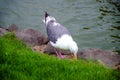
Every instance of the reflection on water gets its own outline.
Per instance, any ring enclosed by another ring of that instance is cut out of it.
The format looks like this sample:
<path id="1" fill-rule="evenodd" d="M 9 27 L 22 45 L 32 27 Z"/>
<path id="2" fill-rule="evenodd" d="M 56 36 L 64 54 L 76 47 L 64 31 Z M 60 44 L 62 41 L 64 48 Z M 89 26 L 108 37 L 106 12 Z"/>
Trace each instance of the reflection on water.
<path id="1" fill-rule="evenodd" d="M 120 49 L 120 25 L 120 0 L 0 0 L 0 25 L 4 26 L 5 27 L 11 24 L 15 24 L 17 25 L 21 28 L 33 28 L 38 30 L 46 34 L 45 27 L 45 26 L 42 21 L 42 20 L 44 13 L 46 10 L 53 16 L 62 24 L 66 27 L 68 28 L 76 42 L 77 42 L 80 49 L 93 48 L 98 48 L 110 50 L 119 51 Z"/>
<path id="2" fill-rule="evenodd" d="M 111 38 L 111 40 L 110 40 L 112 44 L 115 44 L 116 46 L 115 45 L 113 50 L 119 52 L 120 52 L 120 45 L 119 47 L 120 43 L 120 30 L 119 32 L 120 28 L 120 0 L 95 0 L 98 1 L 101 5 L 99 9 L 100 13 L 101 11 L 101 16 L 98 18 L 104 21 L 106 21 L 106 23 L 111 23 L 111 24 L 108 29 L 110 32 L 111 30 L 111 34 L 109 35 Z M 109 18 L 105 20 L 103 19 L 107 17 L 107 16 L 109 16 Z"/>

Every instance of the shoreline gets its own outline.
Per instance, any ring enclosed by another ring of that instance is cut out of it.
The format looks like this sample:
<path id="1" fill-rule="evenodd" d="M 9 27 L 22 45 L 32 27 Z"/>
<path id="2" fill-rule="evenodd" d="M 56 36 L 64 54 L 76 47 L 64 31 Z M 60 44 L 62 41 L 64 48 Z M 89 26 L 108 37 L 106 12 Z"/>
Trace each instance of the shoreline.
<path id="1" fill-rule="evenodd" d="M 15 25 L 13 24 L 11 25 L 6 29 L 2 27 L 0 27 L 0 36 L 5 36 L 3 35 L 10 33 L 8 32 L 13 32 L 16 37 L 17 38 L 24 42 L 24 43 L 34 51 L 38 52 L 42 52 L 46 54 L 56 56 L 55 53 L 54 49 L 50 44 L 48 38 L 45 36 L 39 31 L 32 29 L 20 29 Z M 108 50 L 103 50 L 94 48 L 91 48 L 87 49 L 83 51 L 82 52 L 79 48 L 77 55 L 78 59 L 90 60 L 97 61 L 101 64 L 104 65 L 109 66 L 107 67 L 111 67 L 119 70 L 120 68 L 120 55 L 116 52 L 115 52 Z M 62 53 L 68 57 L 65 58 L 71 59 L 71 55 L 69 51 L 61 50 Z"/>

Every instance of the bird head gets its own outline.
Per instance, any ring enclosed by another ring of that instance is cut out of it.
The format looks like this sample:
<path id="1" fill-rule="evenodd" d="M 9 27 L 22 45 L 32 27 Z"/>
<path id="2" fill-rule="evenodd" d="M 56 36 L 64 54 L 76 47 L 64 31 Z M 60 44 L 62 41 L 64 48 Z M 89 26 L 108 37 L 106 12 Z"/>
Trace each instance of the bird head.
<path id="1" fill-rule="evenodd" d="M 52 21 L 56 21 L 56 19 L 48 14 L 49 13 L 45 12 L 45 16 L 43 20 L 43 21 L 47 26 L 48 22 Z"/>
<path id="2" fill-rule="evenodd" d="M 70 51 L 72 52 L 72 56 L 74 59 L 78 59 L 77 58 L 78 47 L 76 43 L 76 42 L 73 41 L 70 45 L 69 48 L 70 46 Z"/>

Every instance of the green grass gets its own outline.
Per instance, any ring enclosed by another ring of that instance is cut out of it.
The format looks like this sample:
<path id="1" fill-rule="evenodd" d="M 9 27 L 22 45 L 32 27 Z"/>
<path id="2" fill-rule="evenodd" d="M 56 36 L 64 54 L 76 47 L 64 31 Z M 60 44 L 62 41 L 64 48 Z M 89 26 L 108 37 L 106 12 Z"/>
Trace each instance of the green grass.
<path id="1" fill-rule="evenodd" d="M 54 57 L 43 54 L 42 54 L 35 52 L 34 52 L 29 48 L 21 41 L 15 38 L 14 34 L 10 33 L 0 38 L 0 80 L 116 80 L 120 79 L 120 72 L 115 71 L 112 69 L 110 69 L 98 64 L 99 63 L 94 63 L 90 61 L 76 60 L 69 60 L 65 59 L 61 60 Z"/>

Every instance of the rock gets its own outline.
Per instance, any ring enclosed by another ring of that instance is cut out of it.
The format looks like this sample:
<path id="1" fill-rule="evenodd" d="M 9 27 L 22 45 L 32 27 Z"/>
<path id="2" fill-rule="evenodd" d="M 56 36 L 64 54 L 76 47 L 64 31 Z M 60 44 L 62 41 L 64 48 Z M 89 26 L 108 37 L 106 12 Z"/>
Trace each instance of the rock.
<path id="1" fill-rule="evenodd" d="M 85 57 L 84 52 L 79 49 L 78 50 L 77 55 L 78 59 L 85 59 Z"/>
<path id="2" fill-rule="evenodd" d="M 22 29 L 24 30 L 19 30 L 15 31 L 15 33 L 16 37 L 22 40 L 22 42 L 23 40 L 25 44 L 26 43 L 28 45 L 32 46 L 45 44 L 49 41 L 48 40 L 44 35 L 43 37 L 42 33 L 36 30 L 32 29 Z"/>
<path id="3" fill-rule="evenodd" d="M 3 36 L 3 35 L 8 33 L 9 31 L 4 28 L 0 26 L 0 37 Z"/>
<path id="4" fill-rule="evenodd" d="M 51 54 L 55 54 L 54 46 L 53 48 L 50 43 L 48 43 L 45 48 L 44 51 L 44 53 Z"/>
<path id="5" fill-rule="evenodd" d="M 98 49 L 92 49 L 92 48 L 85 50 L 81 55 L 80 57 L 80 55 L 77 57 L 89 60 L 95 60 L 101 63 L 110 67 L 114 67 L 118 64 L 120 63 L 120 55 L 117 54 L 111 51 L 106 51 Z"/>
<path id="6" fill-rule="evenodd" d="M 30 46 L 41 45 L 49 43 L 48 42 L 47 36 L 46 38 L 41 32 L 40 32 L 36 30 L 32 29 L 24 29 L 22 30 L 18 28 L 15 24 L 11 24 L 7 29 L 0 27 L 0 36 L 4 35 L 6 33 L 10 32 L 14 32 L 16 37 L 21 40 L 26 44 Z"/>
<path id="7" fill-rule="evenodd" d="M 114 67 L 112 67 L 116 70 L 120 71 L 120 64 L 118 65 L 117 65 Z"/>
<path id="8" fill-rule="evenodd" d="M 12 24 L 8 26 L 7 30 L 13 32 L 18 30 L 18 27 L 14 24 Z"/>
<path id="9" fill-rule="evenodd" d="M 8 32 L 14 32 L 15 36 L 19 39 L 21 40 L 26 44 L 30 46 L 41 45 L 49 43 L 48 42 L 47 36 L 46 38 L 41 32 L 40 32 L 36 30 L 32 29 L 23 29 L 23 30 L 18 28 L 15 24 L 10 24 L 12 25 L 9 25 L 7 29 L 0 28 L 0 37 L 3 33 Z"/>
<path id="10" fill-rule="evenodd" d="M 46 47 L 46 45 L 41 45 L 39 46 L 35 46 L 31 49 L 34 51 L 40 52 L 44 53 L 44 51 Z"/>

